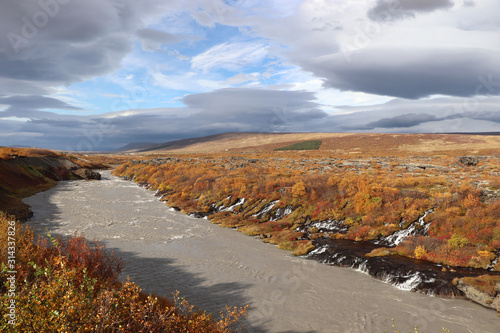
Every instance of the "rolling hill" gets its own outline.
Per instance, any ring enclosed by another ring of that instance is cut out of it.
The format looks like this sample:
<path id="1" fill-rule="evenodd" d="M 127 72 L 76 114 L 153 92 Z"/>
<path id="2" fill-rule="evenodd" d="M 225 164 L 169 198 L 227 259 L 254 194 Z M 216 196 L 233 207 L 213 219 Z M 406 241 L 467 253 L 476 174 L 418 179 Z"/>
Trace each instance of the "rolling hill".
<path id="1" fill-rule="evenodd" d="M 407 153 L 417 154 L 428 153 L 435 153 L 450 151 L 465 154 L 487 154 L 493 152 L 500 153 L 500 136 L 488 134 L 486 135 L 477 133 L 471 134 L 386 134 L 364 133 L 226 133 L 197 138 L 178 140 L 160 144 L 154 144 L 142 146 L 131 146 L 123 152 L 131 153 L 152 154 L 175 153 L 207 153 L 230 152 L 270 152 L 288 146 L 311 140 L 318 140 L 322 142 L 318 151 L 328 151 L 346 154 L 367 154 L 380 153 L 384 155 Z"/>

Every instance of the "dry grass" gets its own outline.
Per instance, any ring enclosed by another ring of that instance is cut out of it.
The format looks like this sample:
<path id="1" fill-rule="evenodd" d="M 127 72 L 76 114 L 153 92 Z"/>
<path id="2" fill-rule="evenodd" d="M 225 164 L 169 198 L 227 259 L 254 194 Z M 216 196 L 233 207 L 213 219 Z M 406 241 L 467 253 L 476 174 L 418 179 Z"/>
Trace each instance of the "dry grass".
<path id="1" fill-rule="evenodd" d="M 311 140 L 322 140 L 322 144 L 319 151 L 340 154 L 371 155 L 376 154 L 380 156 L 408 154 L 439 154 L 443 153 L 452 155 L 469 154 L 483 154 L 500 153 L 500 136 L 449 134 L 402 134 L 346 133 L 289 133 L 285 134 L 271 133 L 229 133 L 206 138 L 183 140 L 170 146 L 149 151 L 150 154 L 167 153 L 205 153 L 238 152 L 270 152 L 281 147 Z"/>

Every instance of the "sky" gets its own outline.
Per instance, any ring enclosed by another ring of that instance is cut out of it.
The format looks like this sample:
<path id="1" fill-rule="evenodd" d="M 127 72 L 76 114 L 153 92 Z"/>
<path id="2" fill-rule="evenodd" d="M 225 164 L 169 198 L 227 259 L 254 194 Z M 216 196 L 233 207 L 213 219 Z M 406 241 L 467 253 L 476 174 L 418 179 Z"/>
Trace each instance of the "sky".
<path id="1" fill-rule="evenodd" d="M 500 0 L 489 0 L 0 0 L 0 145 L 9 146 L 17 145 L 76 151 L 107 150 L 138 142 L 162 143 L 173 140 L 229 132 L 359 132 L 404 133 L 500 132 Z"/>

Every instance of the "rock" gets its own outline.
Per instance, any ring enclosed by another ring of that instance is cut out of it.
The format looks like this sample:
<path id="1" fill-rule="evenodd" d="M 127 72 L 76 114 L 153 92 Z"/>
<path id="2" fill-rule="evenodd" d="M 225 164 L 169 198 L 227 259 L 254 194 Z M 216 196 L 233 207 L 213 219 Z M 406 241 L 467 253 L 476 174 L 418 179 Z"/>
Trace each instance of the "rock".
<path id="1" fill-rule="evenodd" d="M 493 309 L 499 311 L 500 309 L 500 295 L 497 290 L 500 290 L 500 283 L 496 283 L 495 290 L 497 293 L 497 296 L 493 297 L 484 292 L 483 292 L 468 284 L 463 281 L 463 279 L 459 279 L 457 283 L 457 288 L 462 291 L 467 298 L 485 307 Z"/>
<path id="2" fill-rule="evenodd" d="M 188 216 L 196 218 L 203 218 L 208 215 L 208 214 L 201 212 L 192 212 L 194 213 L 189 213 Z"/>
<path id="3" fill-rule="evenodd" d="M 80 168 L 73 171 L 73 174 L 82 179 L 89 180 L 101 180 L 101 176 L 100 174 L 89 169 Z"/>
<path id="4" fill-rule="evenodd" d="M 462 156 L 458 161 L 459 164 L 466 166 L 476 166 L 479 162 L 479 158 L 474 156 Z"/>

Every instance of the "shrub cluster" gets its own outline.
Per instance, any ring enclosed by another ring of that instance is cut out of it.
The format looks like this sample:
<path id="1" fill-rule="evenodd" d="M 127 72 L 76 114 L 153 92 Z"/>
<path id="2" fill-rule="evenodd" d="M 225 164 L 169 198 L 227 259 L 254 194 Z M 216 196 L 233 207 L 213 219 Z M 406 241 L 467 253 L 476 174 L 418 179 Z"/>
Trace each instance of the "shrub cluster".
<path id="1" fill-rule="evenodd" d="M 122 268 L 122 260 L 111 251 L 106 250 L 100 243 L 87 241 L 84 237 L 76 235 L 65 240 L 54 237 L 36 239 L 32 231 L 19 223 L 15 223 L 16 235 L 16 251 L 15 324 L 9 323 L 9 307 L 12 298 L 8 292 L 10 283 L 7 279 L 9 269 L 6 261 L 8 249 L 7 226 L 10 220 L 4 214 L 0 214 L 0 247 L 2 258 L 2 270 L 0 276 L 0 316 L 3 320 L 0 326 L 0 331 L 21 332 L 233 332 L 238 330 L 238 320 L 246 314 L 246 308 L 230 308 L 217 319 L 206 313 L 196 309 L 175 293 L 173 301 L 152 295 L 144 294 L 135 283 L 128 281 L 124 283 L 119 281 L 118 276 Z"/>
<path id="2" fill-rule="evenodd" d="M 390 164 L 383 160 L 359 161 L 336 159 L 334 163 L 340 167 L 325 166 L 334 164 L 325 158 L 299 159 L 299 153 L 287 153 L 291 156 L 258 154 L 259 160 L 245 157 L 215 155 L 196 158 L 169 158 L 168 163 L 130 162 L 124 164 L 114 171 L 116 175 L 132 178 L 139 183 L 146 183 L 164 195 L 163 199 L 168 205 L 180 207 L 186 212 L 210 212 L 215 207 L 230 207 L 245 198 L 244 204 L 212 215 L 211 221 L 227 227 L 236 227 L 250 235 L 261 235 L 264 241 L 274 243 L 282 248 L 294 250 L 301 246 L 300 254 L 312 247 L 296 229 L 308 221 L 338 220 L 350 227 L 347 233 L 314 233 L 311 239 L 326 237 L 366 241 L 389 235 L 408 226 L 419 219 L 426 212 L 433 211 L 425 217 L 425 223 L 432 223 L 426 236 L 410 238 L 395 249 L 398 254 L 448 265 L 485 268 L 490 265 L 500 249 L 500 198 L 495 187 L 498 170 L 495 158 L 489 165 L 484 160 L 481 174 L 467 168 L 457 167 L 451 173 L 447 167 L 452 161 L 442 158 L 426 158 L 426 163 L 433 163 L 434 167 L 415 167 L 415 161 L 390 158 Z M 272 215 L 288 207 L 293 207 L 293 212 L 283 217 Z M 268 212 L 264 208 L 275 202 L 274 206 Z M 493 191 L 498 194 L 488 197 L 484 195 Z"/>

